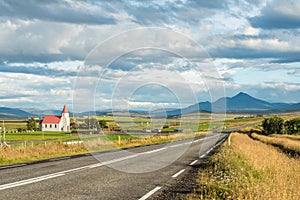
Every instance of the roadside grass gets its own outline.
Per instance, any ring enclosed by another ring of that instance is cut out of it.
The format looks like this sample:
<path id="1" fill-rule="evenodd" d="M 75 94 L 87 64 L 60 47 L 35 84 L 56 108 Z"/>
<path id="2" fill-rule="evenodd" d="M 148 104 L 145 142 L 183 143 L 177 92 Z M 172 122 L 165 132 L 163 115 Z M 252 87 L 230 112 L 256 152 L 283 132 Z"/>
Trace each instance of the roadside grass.
<path id="1" fill-rule="evenodd" d="M 295 135 L 281 134 L 273 134 L 269 136 L 279 138 L 285 138 L 293 140 L 299 140 L 300 142 L 300 134 Z"/>
<path id="2" fill-rule="evenodd" d="M 4 150 L 0 150 L 0 165 L 4 165 L 17 164 L 26 162 L 30 162 L 40 160 L 60 157 L 73 155 L 87 153 L 87 151 L 82 144 L 78 144 L 68 145 L 60 143 L 51 143 L 46 145 L 42 144 L 37 146 L 32 146 L 34 147 L 29 146 L 25 148 L 24 147 L 12 148 L 8 148 Z"/>
<path id="3" fill-rule="evenodd" d="M 300 153 L 300 140 L 290 139 L 290 137 L 283 137 L 285 136 L 280 137 L 272 135 L 271 136 L 267 136 L 254 133 L 252 133 L 251 136 L 252 137 L 267 144 L 271 144 L 271 145 L 279 147 L 284 151 L 288 153 Z"/>
<path id="4" fill-rule="evenodd" d="M 296 200 L 300 199 L 300 192 L 299 188 L 300 182 L 300 158 L 292 158 L 281 152 L 277 148 L 252 139 L 248 135 L 234 132 L 231 136 L 231 147 L 226 143 L 222 144 L 215 154 L 206 161 L 206 166 L 199 171 L 199 175 L 197 179 L 199 187 L 193 193 L 186 196 L 187 199 L 276 199 L 281 199 Z"/>

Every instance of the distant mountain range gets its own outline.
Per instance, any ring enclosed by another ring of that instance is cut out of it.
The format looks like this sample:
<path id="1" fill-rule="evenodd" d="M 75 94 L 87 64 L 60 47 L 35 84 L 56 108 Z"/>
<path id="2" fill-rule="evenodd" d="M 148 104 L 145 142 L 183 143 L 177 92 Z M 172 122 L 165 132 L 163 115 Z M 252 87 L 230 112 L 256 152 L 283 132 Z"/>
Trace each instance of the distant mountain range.
<path id="1" fill-rule="evenodd" d="M 262 100 L 253 97 L 245 93 L 241 92 L 233 97 L 223 97 L 212 103 L 207 101 L 192 105 L 186 108 L 180 109 L 176 109 L 171 111 L 167 111 L 168 116 L 184 114 L 201 111 L 218 113 L 222 112 L 233 113 L 240 113 L 261 114 L 292 111 L 300 111 L 300 103 L 290 104 L 292 103 L 272 103 Z"/>
<path id="2" fill-rule="evenodd" d="M 182 109 L 169 109 L 166 111 L 158 110 L 151 112 L 151 116 L 169 116 L 167 117 L 175 116 L 197 112 L 211 112 L 218 113 L 222 112 L 233 113 L 265 114 L 270 113 L 274 113 L 294 111 L 300 111 L 300 103 L 272 103 L 262 100 L 253 97 L 245 93 L 241 92 L 233 97 L 225 97 L 221 98 L 214 102 L 207 101 L 198 103 Z M 24 118 L 32 116 L 38 116 L 42 117 L 46 115 L 60 115 L 61 111 L 59 110 L 50 110 L 28 109 L 18 109 L 14 108 L 0 107 L 0 118 Z M 87 116 L 91 113 L 99 115 L 112 115 L 112 110 L 107 110 L 105 111 L 96 111 L 84 112 L 76 114 L 82 116 Z M 130 112 L 132 116 L 134 115 L 138 116 L 148 114 L 144 111 L 132 110 Z M 119 111 L 118 114 L 122 115 L 123 111 Z"/>

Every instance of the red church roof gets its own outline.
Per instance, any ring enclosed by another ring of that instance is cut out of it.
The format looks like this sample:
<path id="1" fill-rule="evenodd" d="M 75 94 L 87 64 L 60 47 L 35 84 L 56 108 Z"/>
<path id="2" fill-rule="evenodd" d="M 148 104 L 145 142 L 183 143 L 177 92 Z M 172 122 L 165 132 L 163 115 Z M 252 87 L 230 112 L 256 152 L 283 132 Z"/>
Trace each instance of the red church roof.
<path id="1" fill-rule="evenodd" d="M 60 122 L 61 118 L 60 116 L 45 116 L 43 120 L 42 119 L 41 124 L 49 123 L 54 124 L 58 124 Z"/>
<path id="2" fill-rule="evenodd" d="M 64 105 L 64 107 L 62 111 L 62 113 L 68 113 L 68 111 L 66 105 Z"/>

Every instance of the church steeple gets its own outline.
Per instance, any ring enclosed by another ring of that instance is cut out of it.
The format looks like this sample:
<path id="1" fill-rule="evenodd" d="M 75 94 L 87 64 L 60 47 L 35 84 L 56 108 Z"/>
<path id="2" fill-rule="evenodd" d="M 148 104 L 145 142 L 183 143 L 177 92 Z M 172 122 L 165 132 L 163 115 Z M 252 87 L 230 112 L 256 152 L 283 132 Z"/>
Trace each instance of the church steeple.
<path id="1" fill-rule="evenodd" d="M 63 113 L 61 114 L 68 113 L 68 111 L 66 105 L 64 105 L 62 112 Z"/>
<path id="2" fill-rule="evenodd" d="M 61 115 L 61 130 L 64 131 L 70 131 L 70 119 L 68 111 L 66 105 L 64 105 Z"/>

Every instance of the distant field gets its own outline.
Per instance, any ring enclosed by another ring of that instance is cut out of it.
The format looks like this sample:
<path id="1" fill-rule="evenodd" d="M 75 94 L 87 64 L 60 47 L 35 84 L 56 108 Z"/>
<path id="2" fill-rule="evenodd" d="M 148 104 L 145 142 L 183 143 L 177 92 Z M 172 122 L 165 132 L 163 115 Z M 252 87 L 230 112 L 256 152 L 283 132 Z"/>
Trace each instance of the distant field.
<path id="1" fill-rule="evenodd" d="M 7 142 L 14 141 L 20 141 L 29 140 L 27 141 L 36 140 L 55 139 L 65 138 L 69 138 L 71 137 L 75 139 L 79 137 L 78 136 L 77 134 L 73 134 L 62 132 L 50 132 L 34 131 L 36 132 L 32 132 L 12 133 L 7 133 L 6 136 L 6 140 Z"/>
<path id="2" fill-rule="evenodd" d="M 26 120 L 0 120 L 0 127 L 4 126 L 3 125 L 3 123 L 4 121 L 4 125 L 6 129 L 6 131 L 12 131 L 12 130 L 14 131 L 18 129 L 18 128 L 25 129 L 26 129 Z"/>

